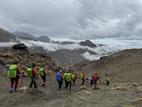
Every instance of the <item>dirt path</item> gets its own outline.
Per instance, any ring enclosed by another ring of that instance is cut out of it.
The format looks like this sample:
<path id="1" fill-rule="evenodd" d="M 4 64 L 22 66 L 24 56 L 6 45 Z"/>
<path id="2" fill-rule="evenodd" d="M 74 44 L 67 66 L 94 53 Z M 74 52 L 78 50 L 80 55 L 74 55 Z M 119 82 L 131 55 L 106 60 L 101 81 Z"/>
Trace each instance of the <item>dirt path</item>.
<path id="1" fill-rule="evenodd" d="M 38 89 L 29 89 L 24 92 L 25 91 L 21 91 L 14 93 L 10 94 L 6 88 L 5 90 L 6 87 L 7 86 L 3 84 L 3 81 L 0 82 L 0 86 L 3 88 L 0 88 L 0 107 L 48 107 L 46 106 L 53 107 L 80 107 L 78 106 L 85 107 L 128 107 L 125 105 L 131 105 L 131 101 L 137 98 L 142 98 L 142 92 L 136 92 L 138 91 L 134 87 L 127 90 L 112 90 L 111 87 L 107 87 L 103 85 L 98 87 L 100 87 L 100 89 L 96 90 L 91 90 L 93 89 L 89 87 L 85 87 L 88 89 L 78 90 L 80 85 L 77 86 L 79 87 L 74 87 L 73 86 L 72 91 L 66 90 L 64 88 L 60 91 L 57 90 L 57 84 L 55 80 L 53 79 L 54 77 L 53 75 L 52 79 L 47 82 L 47 86 L 48 87 L 44 88 L 40 86 L 39 85 Z M 23 79 L 23 86 L 28 86 L 30 80 L 28 79 Z M 133 107 L 142 107 L 138 105 Z M 38 84 L 42 82 L 40 81 L 38 81 Z M 7 79 L 2 78 L 1 79 L 5 80 Z M 6 81 L 6 82 L 7 85 L 8 81 Z M 142 104 L 141 102 L 140 105 Z"/>

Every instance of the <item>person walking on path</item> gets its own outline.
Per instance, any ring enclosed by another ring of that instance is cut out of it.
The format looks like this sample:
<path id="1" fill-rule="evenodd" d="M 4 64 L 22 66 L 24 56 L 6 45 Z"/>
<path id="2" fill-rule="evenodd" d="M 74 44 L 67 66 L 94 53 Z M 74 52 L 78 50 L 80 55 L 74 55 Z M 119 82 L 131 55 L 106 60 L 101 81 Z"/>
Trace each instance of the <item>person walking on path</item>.
<path id="1" fill-rule="evenodd" d="M 74 71 L 72 74 L 72 78 L 73 86 L 75 86 L 76 85 L 77 75 Z"/>
<path id="2" fill-rule="evenodd" d="M 45 67 L 41 65 L 41 67 L 40 65 L 38 72 L 39 70 L 39 74 L 43 82 L 42 86 L 45 87 L 46 81 L 46 76 L 48 72 L 47 67 L 46 69 L 46 65 Z"/>
<path id="3" fill-rule="evenodd" d="M 38 88 L 37 87 L 36 79 L 38 78 L 38 72 L 37 67 L 34 63 L 32 66 L 32 71 L 31 82 L 29 86 L 31 89 L 34 84 L 34 88 Z"/>
<path id="4" fill-rule="evenodd" d="M 10 88 L 10 93 L 14 92 L 12 91 L 16 92 L 17 90 L 18 85 L 20 76 L 20 66 L 17 62 L 13 62 L 15 63 L 12 63 L 9 67 L 8 71 L 7 76 L 10 80 L 11 85 L 10 86 L 11 90 Z"/>
<path id="5" fill-rule="evenodd" d="M 95 72 L 92 77 L 93 82 L 94 86 L 94 89 L 97 89 L 97 82 L 99 79 L 98 74 Z"/>
<path id="6" fill-rule="evenodd" d="M 58 90 L 61 90 L 63 84 L 63 80 L 62 73 L 58 68 L 56 71 L 56 80 L 58 83 Z"/>
<path id="7" fill-rule="evenodd" d="M 72 86 L 71 82 L 72 80 L 72 76 L 70 71 L 67 71 L 67 73 L 64 77 L 64 78 L 66 81 L 66 87 L 64 88 L 68 89 L 68 86 L 71 91 L 71 86 Z"/>
<path id="8" fill-rule="evenodd" d="M 84 85 L 85 83 L 85 73 L 81 72 L 83 73 L 80 73 L 80 77 L 82 81 L 81 85 Z"/>
<path id="9" fill-rule="evenodd" d="M 106 73 L 105 78 L 106 84 L 109 88 L 110 82 L 110 78 Z"/>

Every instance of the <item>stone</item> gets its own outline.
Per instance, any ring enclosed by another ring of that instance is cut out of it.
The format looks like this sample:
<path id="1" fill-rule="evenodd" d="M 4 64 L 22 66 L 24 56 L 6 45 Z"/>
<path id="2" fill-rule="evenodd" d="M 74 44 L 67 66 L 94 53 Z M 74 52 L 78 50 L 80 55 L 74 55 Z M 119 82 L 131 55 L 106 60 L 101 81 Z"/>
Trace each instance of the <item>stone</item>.
<path id="1" fill-rule="evenodd" d="M 79 98 L 83 101 L 85 101 L 85 97 L 81 97 Z"/>
<path id="2" fill-rule="evenodd" d="M 20 44 L 17 44 L 12 47 L 14 51 L 15 50 L 21 50 L 28 51 L 28 49 L 26 45 L 22 43 L 18 43 Z"/>
<path id="3" fill-rule="evenodd" d="M 83 86 L 80 87 L 79 90 L 88 90 L 88 88 L 87 87 L 83 85 Z"/>

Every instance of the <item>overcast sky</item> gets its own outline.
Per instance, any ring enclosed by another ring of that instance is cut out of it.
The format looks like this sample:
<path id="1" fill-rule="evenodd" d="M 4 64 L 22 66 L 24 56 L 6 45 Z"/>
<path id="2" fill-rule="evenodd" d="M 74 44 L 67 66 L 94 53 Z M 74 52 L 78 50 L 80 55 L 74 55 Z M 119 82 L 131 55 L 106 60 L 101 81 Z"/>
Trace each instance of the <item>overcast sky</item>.
<path id="1" fill-rule="evenodd" d="M 15 30 L 23 31 L 38 35 L 48 35 L 56 37 L 66 37 L 64 36 L 73 37 L 83 38 L 110 37 L 116 37 L 120 36 L 131 37 L 141 37 L 142 31 L 142 0 L 0 0 L 0 27 L 7 29 L 11 31 L 17 31 Z"/>

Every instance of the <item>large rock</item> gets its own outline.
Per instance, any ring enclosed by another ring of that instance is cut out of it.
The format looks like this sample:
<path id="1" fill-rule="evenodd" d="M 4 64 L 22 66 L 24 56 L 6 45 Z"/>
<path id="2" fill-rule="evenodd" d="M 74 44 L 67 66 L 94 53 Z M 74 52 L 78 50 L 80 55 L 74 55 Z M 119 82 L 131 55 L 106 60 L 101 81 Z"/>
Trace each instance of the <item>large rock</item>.
<path id="1" fill-rule="evenodd" d="M 28 51 L 28 49 L 26 45 L 22 43 L 18 43 L 20 44 L 17 44 L 12 47 L 14 51 L 15 50 L 21 50 Z"/>
<path id="2" fill-rule="evenodd" d="M 86 46 L 94 48 L 97 46 L 89 40 L 85 40 L 87 41 L 83 41 L 78 44 L 81 44 L 79 45 Z"/>

